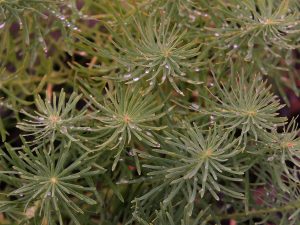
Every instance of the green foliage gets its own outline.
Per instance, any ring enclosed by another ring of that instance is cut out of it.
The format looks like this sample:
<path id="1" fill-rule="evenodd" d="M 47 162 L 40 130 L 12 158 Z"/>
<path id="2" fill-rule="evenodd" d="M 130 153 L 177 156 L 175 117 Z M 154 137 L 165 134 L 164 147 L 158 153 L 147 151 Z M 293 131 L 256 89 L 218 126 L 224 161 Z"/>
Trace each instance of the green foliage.
<path id="1" fill-rule="evenodd" d="M 167 195 L 162 203 L 167 204 L 180 192 L 185 192 L 187 204 L 193 204 L 199 192 L 201 199 L 207 191 L 217 200 L 219 200 L 218 191 L 233 197 L 243 199 L 243 194 L 234 191 L 218 182 L 221 180 L 238 181 L 243 181 L 236 176 L 242 175 L 244 171 L 235 171 L 233 163 L 229 159 L 240 153 L 242 149 L 236 145 L 237 141 L 230 137 L 225 133 L 221 132 L 220 128 L 215 126 L 206 132 L 200 131 L 195 124 L 193 127 L 189 126 L 184 127 L 185 131 L 184 133 L 167 134 L 166 146 L 152 151 L 159 152 L 158 156 L 141 153 L 140 156 L 147 159 L 147 163 L 142 166 L 153 170 L 147 174 L 158 180 L 161 184 L 156 186 L 152 191 L 141 197 L 137 198 L 138 202 L 154 195 L 163 190 Z M 159 181 L 163 178 L 163 182 Z"/>
<path id="2" fill-rule="evenodd" d="M 26 44 L 29 45 L 30 41 L 30 35 L 32 30 L 35 29 L 35 36 L 38 41 L 42 46 L 46 52 L 48 51 L 43 35 L 44 33 L 48 33 L 49 31 L 43 29 L 43 26 L 40 22 L 41 19 L 46 20 L 52 17 L 54 17 L 59 24 L 60 28 L 69 27 L 75 30 L 79 29 L 65 18 L 67 17 L 60 13 L 59 7 L 66 5 L 60 1 L 56 0 L 52 1 L 30 0 L 4 0 L 0 2 L 0 9 L 1 29 L 13 22 L 17 22 L 21 30 L 24 30 L 24 39 Z M 76 7 L 72 6 L 72 1 L 65 1 L 69 3 L 75 13 Z"/>
<path id="3" fill-rule="evenodd" d="M 243 225 L 261 224 L 284 225 L 300 225 L 300 145 L 298 119 L 287 113 L 291 104 L 295 111 L 294 98 L 289 98 L 291 91 L 299 95 L 299 45 L 300 5 L 298 0 L 127 0 L 86 0 L 78 1 L 0 0 L 0 224 L 33 225 L 207 225 L 235 223 Z"/>
<path id="4" fill-rule="evenodd" d="M 272 48 L 265 48 L 276 55 L 277 49 L 293 49 L 297 47 L 296 40 L 297 34 L 299 31 L 299 12 L 289 7 L 289 0 L 278 1 L 274 0 L 247 0 L 245 1 L 231 1 L 227 3 L 225 2 L 220 4 L 220 11 L 225 23 L 224 29 L 216 28 L 211 30 L 217 33 L 215 33 L 216 38 L 220 37 L 223 39 L 224 43 L 230 46 L 236 46 L 240 47 L 244 45 L 248 47 L 247 53 L 245 56 L 245 61 L 251 61 L 255 50 L 254 46 L 259 45 L 266 46 L 266 44 L 272 46 Z"/>
<path id="5" fill-rule="evenodd" d="M 45 140 L 49 140 L 52 144 L 56 140 L 60 139 L 60 135 L 62 139 L 66 138 L 72 141 L 76 142 L 81 138 L 79 132 L 83 132 L 92 129 L 89 127 L 79 125 L 86 119 L 86 107 L 80 110 L 76 110 L 76 106 L 81 98 L 81 95 L 77 95 L 76 93 L 72 93 L 67 102 L 65 93 L 62 89 L 58 98 L 57 98 L 55 93 L 53 94 L 52 105 L 49 99 L 43 101 L 39 95 L 35 99 L 35 103 L 38 111 L 36 111 L 34 116 L 23 110 L 20 111 L 28 117 L 28 118 L 17 124 L 17 127 L 26 133 L 34 138 L 33 143 L 40 143 L 45 144 Z"/>
<path id="6" fill-rule="evenodd" d="M 163 208 L 160 210 L 155 212 L 155 219 L 151 221 L 150 222 L 151 218 L 149 218 L 143 213 L 139 212 L 135 212 L 133 215 L 138 221 L 141 225 L 171 225 L 175 224 L 188 225 L 203 225 L 207 224 L 209 218 L 206 214 L 207 209 L 203 210 L 200 211 L 195 217 L 191 218 L 191 217 L 186 209 L 187 208 L 181 208 L 176 210 L 176 212 L 176 214 L 172 208 Z M 142 218 L 140 214 L 143 214 L 143 218 Z"/>
<path id="7" fill-rule="evenodd" d="M 33 151 L 25 145 L 22 149 L 14 149 L 10 146 L 6 144 L 7 153 L 1 151 L 2 157 L 8 164 L 13 165 L 12 171 L 1 171 L 1 177 L 2 177 L 15 185 L 17 189 L 9 193 L 8 196 L 17 196 L 17 202 L 23 206 L 25 212 L 25 216 L 29 219 L 39 216 L 43 219 L 46 219 L 49 223 L 53 223 L 57 219 L 53 219 L 52 212 L 56 214 L 59 224 L 63 224 L 61 208 L 73 219 L 76 224 L 80 224 L 79 223 L 73 213 L 84 213 L 82 209 L 78 206 L 78 201 L 74 202 L 74 197 L 84 203 L 91 204 L 96 204 L 96 201 L 84 194 L 84 192 L 96 191 L 95 187 L 85 187 L 79 184 L 82 179 L 104 172 L 104 169 L 93 169 L 92 165 L 87 166 L 90 159 L 86 154 L 82 154 L 78 159 L 70 158 L 70 144 L 61 144 L 53 153 L 54 146 L 46 146 L 41 149 L 37 149 Z"/>
<path id="8" fill-rule="evenodd" d="M 145 96 L 140 88 L 135 87 L 137 86 L 131 87 L 130 86 L 125 89 L 122 87 L 117 87 L 117 90 L 113 91 L 106 90 L 106 98 L 99 102 L 91 95 L 89 97 L 94 105 L 93 109 L 96 113 L 90 116 L 91 119 L 95 120 L 94 125 L 96 128 L 93 133 L 93 139 L 102 141 L 97 145 L 95 150 L 99 151 L 109 146 L 110 151 L 111 150 L 117 149 L 113 166 L 113 171 L 119 160 L 125 146 L 133 146 L 133 138 L 137 141 L 141 141 L 146 144 L 153 147 L 159 147 L 160 145 L 153 137 L 153 131 L 158 131 L 166 127 L 163 126 L 156 126 L 155 122 L 165 115 L 165 113 L 161 111 L 164 105 L 160 104 L 158 106 L 155 100 L 158 97 L 154 95 Z M 139 160 L 136 156 L 134 160 Z M 103 137 L 106 140 L 103 142 Z"/>
<path id="9" fill-rule="evenodd" d="M 299 170 L 300 165 L 298 160 L 300 156 L 299 147 L 299 138 L 298 136 L 299 130 L 297 129 L 295 121 L 292 121 L 282 133 L 274 132 L 265 134 L 265 139 L 270 143 L 267 150 L 270 155 L 268 159 L 270 161 L 274 164 L 274 170 L 279 169 L 277 165 L 280 165 L 281 169 L 285 172 L 289 179 L 294 180 L 297 184 L 300 181 L 298 176 Z M 293 166 L 287 165 L 287 162 L 292 162 Z M 285 188 L 286 192 L 288 190 Z"/>
<path id="10" fill-rule="evenodd" d="M 96 48 L 98 54 L 103 55 L 112 59 L 119 63 L 119 67 L 125 74 L 119 73 L 117 79 L 129 83 L 133 83 L 144 79 L 148 84 L 149 88 L 147 92 L 151 91 L 157 84 L 161 85 L 167 80 L 178 93 L 183 94 L 179 89 L 175 82 L 177 80 L 197 84 L 198 82 L 185 78 L 189 70 L 197 68 L 202 63 L 192 58 L 202 56 L 199 52 L 199 44 L 194 40 L 187 42 L 186 38 L 187 31 L 181 28 L 176 24 L 171 24 L 170 20 L 164 16 L 161 18 L 154 16 L 149 17 L 146 21 L 140 19 L 142 15 L 140 15 L 136 18 L 134 18 L 129 22 L 135 24 L 135 30 L 131 30 L 127 29 L 127 25 L 120 21 L 122 27 L 120 35 L 116 32 L 112 31 L 113 40 L 113 44 L 117 51 L 104 51 L 100 48 L 92 43 L 86 40 L 81 48 L 86 48 L 85 45 Z"/>
<path id="11" fill-rule="evenodd" d="M 238 77 L 238 80 L 233 84 L 227 85 L 227 87 L 221 86 L 216 82 L 218 96 L 213 96 L 217 101 L 210 101 L 209 99 L 206 101 L 211 103 L 211 107 L 208 107 L 207 113 L 213 116 L 218 120 L 221 120 L 225 127 L 229 130 L 241 129 L 241 134 L 240 138 L 246 139 L 248 133 L 254 136 L 255 140 L 265 132 L 275 129 L 279 126 L 283 126 L 286 118 L 282 117 L 278 117 L 278 111 L 284 106 L 279 103 L 278 98 L 270 92 L 271 86 L 267 87 L 266 82 L 268 81 L 262 81 L 261 78 L 254 75 L 254 77 L 248 78 L 252 81 L 247 81 L 247 78 L 243 76 Z"/>

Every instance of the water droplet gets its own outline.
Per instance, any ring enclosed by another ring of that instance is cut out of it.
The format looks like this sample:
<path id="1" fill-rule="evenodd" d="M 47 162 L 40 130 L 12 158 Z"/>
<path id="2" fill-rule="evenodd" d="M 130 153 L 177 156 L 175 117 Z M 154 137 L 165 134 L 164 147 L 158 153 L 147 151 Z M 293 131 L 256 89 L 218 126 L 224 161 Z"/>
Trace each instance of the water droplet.
<path id="1" fill-rule="evenodd" d="M 235 49 L 237 49 L 239 46 L 236 44 L 234 44 L 233 47 Z"/>
<path id="2" fill-rule="evenodd" d="M 213 34 L 217 37 L 219 37 L 221 35 L 218 33 Z"/>
<path id="3" fill-rule="evenodd" d="M 0 24 L 0 29 L 3 29 L 5 27 L 6 23 L 5 22 Z"/>
<path id="4" fill-rule="evenodd" d="M 58 18 L 61 20 L 65 20 L 66 19 L 64 15 L 58 15 Z"/>
<path id="5" fill-rule="evenodd" d="M 147 130 L 146 135 L 150 136 L 154 136 L 148 131 Z"/>
<path id="6" fill-rule="evenodd" d="M 194 103 L 192 103 L 192 108 L 193 108 L 197 110 L 198 110 L 200 106 L 198 104 Z"/>
<path id="7" fill-rule="evenodd" d="M 150 71 L 147 69 L 145 72 L 145 74 L 149 74 Z"/>
<path id="8" fill-rule="evenodd" d="M 23 28 L 23 24 L 21 20 L 20 19 L 19 24 L 20 30 L 24 29 Z"/>
<path id="9" fill-rule="evenodd" d="M 195 72 L 199 72 L 200 70 L 201 69 L 197 67 L 196 69 L 195 67 Z"/>
<path id="10" fill-rule="evenodd" d="M 161 80 L 161 83 L 164 83 L 166 79 L 166 74 L 164 74 Z"/>
<path id="11" fill-rule="evenodd" d="M 190 13 L 189 18 L 191 22 L 195 22 L 196 19 L 195 15 L 191 14 Z"/>
<path id="12" fill-rule="evenodd" d="M 129 156 L 135 156 L 136 155 L 134 151 L 132 151 L 132 150 L 128 152 Z"/>
<path id="13" fill-rule="evenodd" d="M 45 46 L 43 46 L 43 50 L 47 55 L 48 51 L 48 48 Z"/>
<path id="14" fill-rule="evenodd" d="M 67 133 L 67 127 L 63 126 L 61 129 L 61 131 L 63 134 Z"/>
<path id="15" fill-rule="evenodd" d="M 75 31 L 80 31 L 80 29 L 79 28 L 75 26 L 73 29 Z"/>
<path id="16" fill-rule="evenodd" d="M 195 15 L 201 16 L 203 14 L 199 11 L 196 10 L 192 11 L 196 14 Z"/>
<path id="17" fill-rule="evenodd" d="M 141 78 L 137 77 L 136 77 L 132 80 L 135 81 L 137 81 Z"/>
<path id="18" fill-rule="evenodd" d="M 166 64 L 165 67 L 167 69 L 171 68 L 170 67 L 169 64 Z"/>
<path id="19" fill-rule="evenodd" d="M 129 74 L 124 75 L 124 78 L 127 79 L 131 77 L 133 75 L 129 73 Z"/>

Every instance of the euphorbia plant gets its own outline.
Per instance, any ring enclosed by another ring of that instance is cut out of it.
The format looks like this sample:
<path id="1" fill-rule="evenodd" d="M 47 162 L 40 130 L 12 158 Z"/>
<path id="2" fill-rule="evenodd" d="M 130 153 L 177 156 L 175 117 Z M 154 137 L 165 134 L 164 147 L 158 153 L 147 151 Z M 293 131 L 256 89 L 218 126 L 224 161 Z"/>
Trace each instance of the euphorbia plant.
<path id="1" fill-rule="evenodd" d="M 0 137 L 0 224 L 79 225 L 170 225 L 249 224 L 300 225 L 300 142 L 297 118 L 288 117 L 282 112 L 290 106 L 287 90 L 298 94 L 298 55 L 300 27 L 300 3 L 296 0 L 127 0 L 68 0 L 64 1 L 14 0 L 0 0 Z"/>

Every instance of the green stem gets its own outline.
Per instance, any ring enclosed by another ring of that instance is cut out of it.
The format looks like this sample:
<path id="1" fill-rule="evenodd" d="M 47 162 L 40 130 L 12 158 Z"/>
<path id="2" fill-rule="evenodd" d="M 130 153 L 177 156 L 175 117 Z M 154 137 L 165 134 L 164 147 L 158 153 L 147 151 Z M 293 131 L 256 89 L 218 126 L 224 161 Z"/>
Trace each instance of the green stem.
<path id="1" fill-rule="evenodd" d="M 300 208 L 300 200 L 295 201 L 291 202 L 290 203 L 281 207 L 268 208 L 257 210 L 252 210 L 247 213 L 245 212 L 239 212 L 225 215 L 221 215 L 217 217 L 219 220 L 228 219 L 236 219 L 250 217 L 255 215 L 256 216 L 273 213 L 280 212 L 285 212 Z"/>

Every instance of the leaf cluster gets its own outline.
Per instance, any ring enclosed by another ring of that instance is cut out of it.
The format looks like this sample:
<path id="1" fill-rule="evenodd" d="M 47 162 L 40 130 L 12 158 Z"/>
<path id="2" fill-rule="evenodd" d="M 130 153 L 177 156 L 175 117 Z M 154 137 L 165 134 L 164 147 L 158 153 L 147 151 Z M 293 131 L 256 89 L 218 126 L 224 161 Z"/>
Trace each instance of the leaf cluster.
<path id="1" fill-rule="evenodd" d="M 0 0 L 0 82 L 0 224 L 39 225 L 196 225 L 225 224 L 233 221 L 239 224 L 271 224 L 298 225 L 300 216 L 300 143 L 297 119 L 286 115 L 289 103 L 286 93 L 292 91 L 299 94 L 297 62 L 300 6 L 297 0 L 200 0 L 144 0 L 48 1 Z"/>

